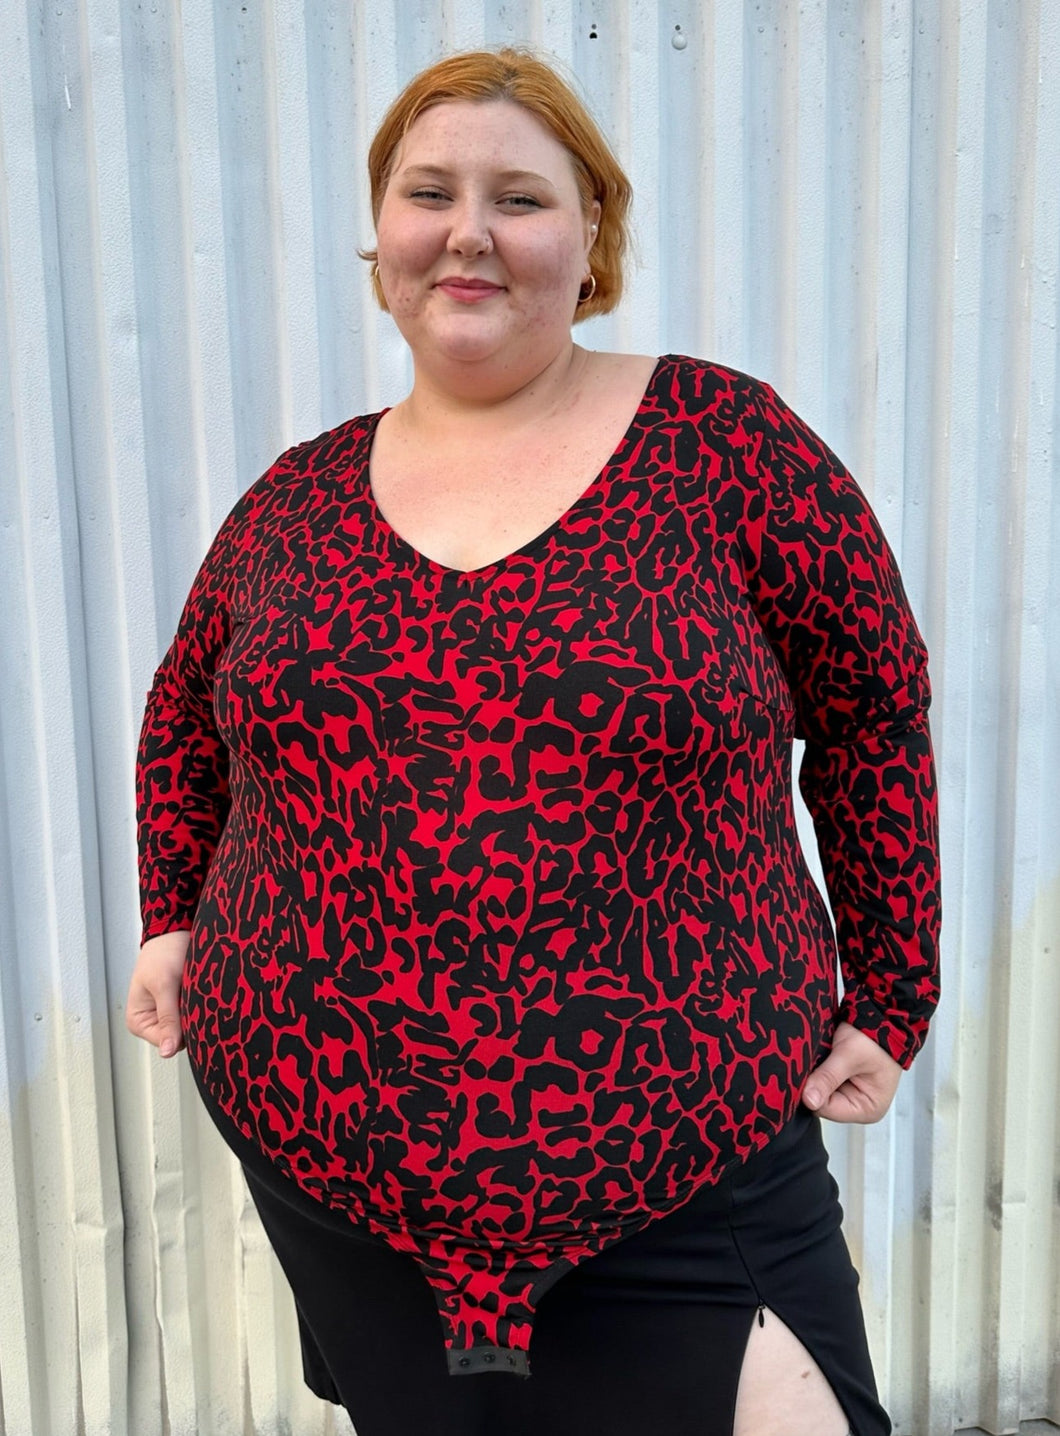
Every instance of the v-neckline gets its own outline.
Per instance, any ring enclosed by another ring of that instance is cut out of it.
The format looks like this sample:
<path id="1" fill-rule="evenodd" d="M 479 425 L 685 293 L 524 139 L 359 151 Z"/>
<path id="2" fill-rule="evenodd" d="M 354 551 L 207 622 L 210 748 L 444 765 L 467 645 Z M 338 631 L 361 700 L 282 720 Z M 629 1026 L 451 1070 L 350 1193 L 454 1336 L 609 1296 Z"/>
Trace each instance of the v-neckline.
<path id="1" fill-rule="evenodd" d="M 548 541 L 584 504 L 593 499 L 618 461 L 652 396 L 660 375 L 666 356 L 658 356 L 632 417 L 608 458 L 584 488 L 556 519 L 524 543 L 504 555 L 470 569 L 462 569 L 433 558 L 416 547 L 399 532 L 384 515 L 376 499 L 371 482 L 371 453 L 378 424 L 389 410 L 383 409 L 373 416 L 365 437 L 366 451 L 362 479 L 362 491 L 373 525 L 386 536 L 391 545 L 412 558 L 418 565 L 443 576 L 455 576 L 461 578 L 481 578 L 504 568 L 517 559 L 529 556 Z"/>

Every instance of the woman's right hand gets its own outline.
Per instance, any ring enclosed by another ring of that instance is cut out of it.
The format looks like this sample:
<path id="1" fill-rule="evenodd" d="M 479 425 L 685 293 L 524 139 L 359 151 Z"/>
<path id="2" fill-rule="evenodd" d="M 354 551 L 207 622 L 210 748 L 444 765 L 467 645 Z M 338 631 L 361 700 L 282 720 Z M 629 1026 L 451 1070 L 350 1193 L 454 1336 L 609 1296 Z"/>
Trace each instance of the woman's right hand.
<path id="1" fill-rule="evenodd" d="M 126 1009 L 126 1021 L 129 1031 L 159 1048 L 162 1057 L 170 1057 L 183 1048 L 184 1044 L 180 1021 L 179 997 L 183 970 L 191 936 L 189 930 L 166 932 L 143 943 L 131 980 Z"/>

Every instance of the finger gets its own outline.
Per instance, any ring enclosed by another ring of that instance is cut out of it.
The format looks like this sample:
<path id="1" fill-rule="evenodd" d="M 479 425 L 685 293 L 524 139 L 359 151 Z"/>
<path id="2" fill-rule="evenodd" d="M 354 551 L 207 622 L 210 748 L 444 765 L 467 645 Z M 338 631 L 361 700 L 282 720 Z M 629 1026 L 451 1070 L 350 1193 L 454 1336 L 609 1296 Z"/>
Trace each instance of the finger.
<path id="1" fill-rule="evenodd" d="M 179 1005 L 176 995 L 164 1000 L 160 998 L 158 1006 L 158 1044 L 162 1058 L 171 1057 L 184 1046 L 180 1022 Z"/>
<path id="2" fill-rule="evenodd" d="M 844 1083 L 832 1093 L 829 1097 L 816 1111 L 821 1118 L 837 1123 L 870 1124 L 880 1119 L 884 1114 L 887 1104 L 880 1108 L 880 1104 L 863 1090 L 850 1083 Z"/>
<path id="3" fill-rule="evenodd" d="M 134 982 L 130 990 L 126 1011 L 126 1026 L 132 1034 L 159 1048 L 163 1057 L 172 1056 L 184 1046 L 179 1011 L 179 987 L 156 995 L 142 984 Z"/>
<path id="4" fill-rule="evenodd" d="M 134 1035 L 150 1041 L 157 1021 L 157 1012 L 154 996 L 144 987 L 134 980 L 128 994 L 125 1016 L 127 1028 Z"/>
<path id="5" fill-rule="evenodd" d="M 803 1090 L 802 1101 L 812 1111 L 822 1112 L 836 1090 L 853 1075 L 854 1065 L 849 1057 L 845 1056 L 841 1048 L 833 1048 L 829 1055 L 810 1075 Z"/>

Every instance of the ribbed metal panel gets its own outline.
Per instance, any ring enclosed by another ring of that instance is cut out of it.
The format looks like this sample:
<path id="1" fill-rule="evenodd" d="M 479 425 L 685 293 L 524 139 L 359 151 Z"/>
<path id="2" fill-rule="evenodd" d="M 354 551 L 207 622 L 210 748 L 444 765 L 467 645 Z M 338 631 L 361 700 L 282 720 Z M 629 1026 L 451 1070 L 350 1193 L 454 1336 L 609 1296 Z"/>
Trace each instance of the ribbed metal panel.
<path id="1" fill-rule="evenodd" d="M 286 444 L 403 393 L 409 370 L 399 337 L 373 306 L 357 247 L 371 240 L 362 157 L 385 104 L 412 72 L 447 50 L 518 40 L 548 49 L 575 73 L 634 179 L 639 262 L 622 313 L 583 327 L 585 343 L 711 355 L 771 379 L 861 476 L 895 545 L 933 654 L 946 868 L 946 995 L 931 1040 L 883 1125 L 830 1131 L 882 1386 L 902 1436 L 945 1436 L 962 1426 L 1011 1433 L 1022 1419 L 1060 1418 L 1060 343 L 1060 8 L 1049 0 L 322 0 L 0 0 L 0 1260 L 0 1433 L 4 1436 L 220 1436 L 350 1429 L 301 1388 L 292 1307 L 232 1163 L 202 1117 L 182 1064 L 164 1065 L 125 1034 L 121 1012 L 137 939 L 131 764 L 144 692 L 206 543 L 234 498 Z"/>

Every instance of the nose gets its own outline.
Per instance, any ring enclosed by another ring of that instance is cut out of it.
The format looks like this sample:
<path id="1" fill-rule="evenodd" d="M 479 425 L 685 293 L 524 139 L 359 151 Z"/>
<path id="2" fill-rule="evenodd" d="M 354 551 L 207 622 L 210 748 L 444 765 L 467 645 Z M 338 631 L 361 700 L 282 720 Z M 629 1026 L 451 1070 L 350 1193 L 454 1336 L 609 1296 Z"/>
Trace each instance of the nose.
<path id="1" fill-rule="evenodd" d="M 450 252 L 468 257 L 487 253 L 494 248 L 487 206 L 472 200 L 455 205 L 451 213 L 452 223 L 447 247 Z"/>

